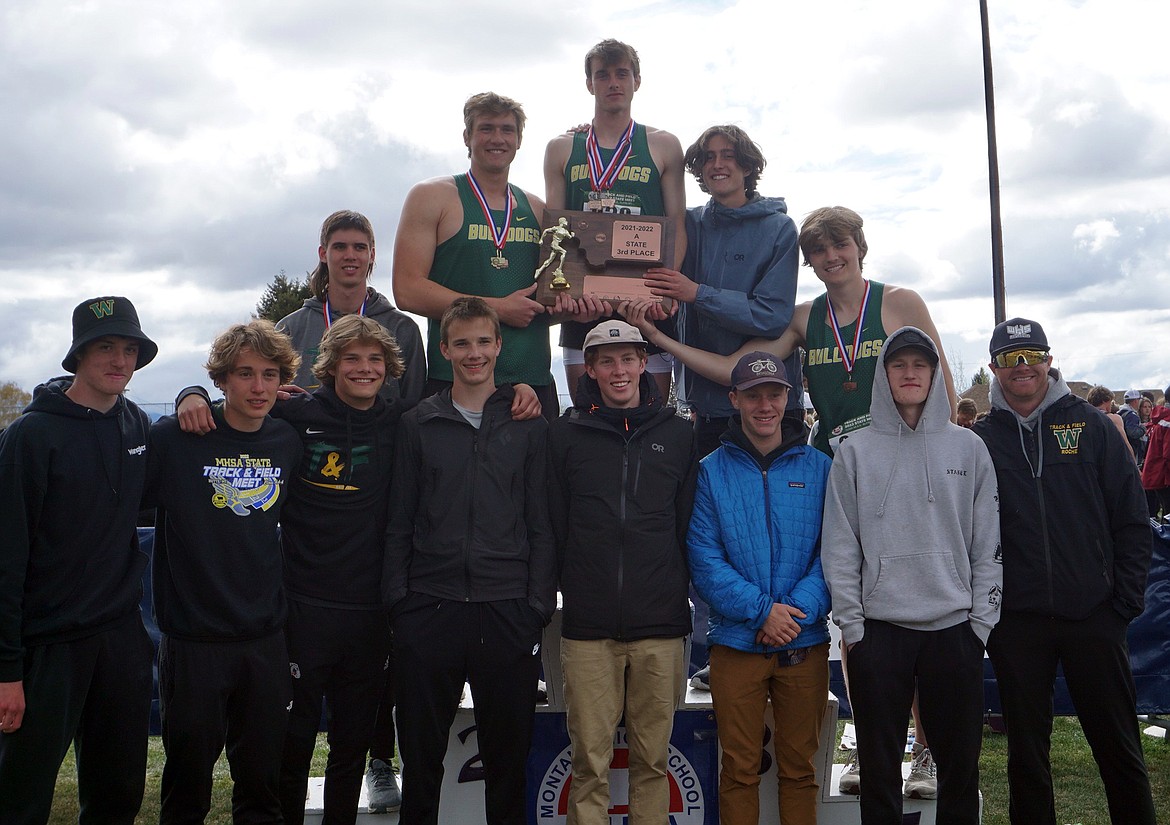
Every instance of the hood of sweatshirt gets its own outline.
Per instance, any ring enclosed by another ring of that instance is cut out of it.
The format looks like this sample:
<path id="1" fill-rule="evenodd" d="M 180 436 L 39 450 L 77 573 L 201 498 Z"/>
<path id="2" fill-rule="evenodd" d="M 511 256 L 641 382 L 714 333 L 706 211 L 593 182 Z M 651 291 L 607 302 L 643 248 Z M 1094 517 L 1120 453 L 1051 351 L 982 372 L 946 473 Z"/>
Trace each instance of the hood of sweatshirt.
<path id="1" fill-rule="evenodd" d="M 64 392 L 74 383 L 72 377 L 58 377 L 37 386 L 34 390 L 32 401 L 25 409 L 26 412 L 36 411 L 78 419 L 90 419 L 118 415 L 124 402 L 120 395 L 111 411 L 102 413 L 89 409 L 72 401 Z"/>
<path id="2" fill-rule="evenodd" d="M 368 286 L 367 291 L 366 305 L 364 315 L 368 317 L 375 317 L 387 311 L 395 308 L 387 297 L 373 288 Z M 303 307 L 319 314 L 323 312 L 324 303 L 316 297 L 311 296 L 303 300 Z"/>
<path id="3" fill-rule="evenodd" d="M 923 412 L 915 428 L 911 430 L 906 424 L 897 409 L 884 365 L 884 357 L 875 371 L 871 395 L 871 425 L 877 432 L 896 433 L 903 431 L 922 433 L 936 432 L 945 428 L 950 421 L 951 409 L 941 367 L 937 365 L 933 372 L 933 378 Z M 938 353 L 933 341 L 923 331 L 911 326 L 905 326 L 886 336 L 888 342 L 904 331 L 914 331 L 923 338 L 937 357 Z"/>
<path id="4" fill-rule="evenodd" d="M 704 211 L 703 220 L 709 222 L 714 226 L 719 226 L 763 219 L 772 214 L 778 213 L 787 214 L 786 202 L 780 197 L 764 197 L 757 194 L 749 198 L 748 202 L 742 206 L 734 208 L 723 206 L 713 199 L 709 200 L 707 207 Z"/>
<path id="5" fill-rule="evenodd" d="M 1029 425 L 1040 418 L 1043 412 L 1059 399 L 1070 393 L 1069 389 L 1058 369 L 1050 367 L 1048 374 L 1049 387 L 1044 398 L 1032 413 L 1026 417 L 1020 415 L 1008 405 L 1000 384 L 998 380 L 993 377 L 989 392 L 989 401 L 992 408 L 1008 411 L 1014 416 L 1020 424 Z"/>

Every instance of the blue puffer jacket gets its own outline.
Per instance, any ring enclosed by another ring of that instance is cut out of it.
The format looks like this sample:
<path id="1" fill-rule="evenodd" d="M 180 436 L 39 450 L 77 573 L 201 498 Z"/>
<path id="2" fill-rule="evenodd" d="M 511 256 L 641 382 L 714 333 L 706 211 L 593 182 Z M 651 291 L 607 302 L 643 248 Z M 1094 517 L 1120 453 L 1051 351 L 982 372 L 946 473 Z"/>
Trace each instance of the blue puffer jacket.
<path id="1" fill-rule="evenodd" d="M 803 442 L 799 431 L 785 432 L 785 444 L 765 473 L 742 444 L 747 444 L 735 418 L 720 448 L 701 461 L 699 480 L 687 542 L 693 584 L 711 608 L 708 642 L 755 653 L 808 647 L 829 641 L 827 618 L 831 599 L 821 569 L 820 532 L 827 477 L 832 460 Z M 781 649 L 755 643 L 757 634 L 774 603 L 793 605 L 805 613 L 799 636 Z"/>

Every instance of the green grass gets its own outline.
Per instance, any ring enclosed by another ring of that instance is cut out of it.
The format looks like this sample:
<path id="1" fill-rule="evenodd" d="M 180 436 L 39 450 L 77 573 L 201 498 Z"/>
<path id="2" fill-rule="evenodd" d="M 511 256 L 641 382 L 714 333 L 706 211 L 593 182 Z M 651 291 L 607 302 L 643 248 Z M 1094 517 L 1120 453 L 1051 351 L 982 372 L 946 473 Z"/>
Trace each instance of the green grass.
<path id="1" fill-rule="evenodd" d="M 1071 717 L 1060 717 L 1055 720 L 1052 753 L 1058 823 L 1082 823 L 1086 825 L 1099 825 L 1108 821 L 1104 792 L 1089 749 L 1077 720 Z M 981 767 L 985 825 L 1008 825 L 1006 767 L 1007 737 L 985 730 Z M 1141 736 L 1159 822 L 1170 824 L 1170 740 Z M 77 821 L 76 772 L 71 753 L 61 770 L 50 824 L 69 825 Z M 138 822 L 152 825 L 158 821 L 159 785 L 164 757 L 159 737 L 151 737 L 149 748 L 146 794 Z M 207 821 L 211 825 L 230 825 L 230 779 L 225 759 L 221 758 L 216 767 L 212 809 Z M 320 735 L 313 762 L 312 775 L 323 775 L 325 756 L 324 737 Z"/>
<path id="2" fill-rule="evenodd" d="M 1078 721 L 1075 717 L 1059 717 L 1055 720 L 1051 756 L 1057 822 L 1097 825 L 1110 822 L 1103 787 L 1093 758 Z M 988 825 L 1008 825 L 1007 756 L 1007 736 L 985 732 L 981 760 L 981 789 L 984 796 L 983 824 Z M 1170 741 L 1141 735 L 1158 823 L 1170 823 Z"/>
<path id="3" fill-rule="evenodd" d="M 149 741 L 146 786 L 142 807 L 136 821 L 140 825 L 157 825 L 160 802 L 160 783 L 165 756 L 160 737 L 152 736 Z M 78 815 L 76 769 L 72 750 L 67 756 L 58 777 L 53 807 L 49 825 L 75 825 Z M 222 755 L 214 768 L 212 805 L 206 821 L 208 825 L 231 825 L 231 792 L 232 786 L 226 757 Z M 324 772 L 327 749 L 324 734 L 319 734 L 311 769 L 311 776 L 321 776 Z"/>

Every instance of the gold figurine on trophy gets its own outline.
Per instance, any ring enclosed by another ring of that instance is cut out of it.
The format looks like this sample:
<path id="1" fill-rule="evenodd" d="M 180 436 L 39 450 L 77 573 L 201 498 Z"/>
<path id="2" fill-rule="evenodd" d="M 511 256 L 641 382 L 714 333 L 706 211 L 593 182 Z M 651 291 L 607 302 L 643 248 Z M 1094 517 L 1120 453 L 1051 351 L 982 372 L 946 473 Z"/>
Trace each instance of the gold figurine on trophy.
<path id="1" fill-rule="evenodd" d="M 538 279 L 541 273 L 550 267 L 556 262 L 549 288 L 555 290 L 565 290 L 570 288 L 570 284 L 564 275 L 563 268 L 566 256 L 566 250 L 561 244 L 572 239 L 576 236 L 568 227 L 568 220 L 563 216 L 558 218 L 557 223 L 544 230 L 541 237 L 542 243 L 546 236 L 551 236 L 550 246 L 551 250 L 549 256 L 536 270 L 534 274 L 534 280 Z"/>

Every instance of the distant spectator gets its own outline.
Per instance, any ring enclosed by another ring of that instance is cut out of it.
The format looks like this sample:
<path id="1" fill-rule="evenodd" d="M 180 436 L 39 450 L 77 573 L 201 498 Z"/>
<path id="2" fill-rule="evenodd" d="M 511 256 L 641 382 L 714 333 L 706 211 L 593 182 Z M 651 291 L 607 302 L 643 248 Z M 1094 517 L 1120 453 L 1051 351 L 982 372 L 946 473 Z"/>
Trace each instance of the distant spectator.
<path id="1" fill-rule="evenodd" d="M 1138 406 L 1139 419 L 1146 432 L 1144 437 L 1146 441 L 1146 452 L 1148 455 L 1148 445 L 1150 433 L 1152 413 L 1155 406 L 1152 393 L 1144 392 Z M 1156 518 L 1159 510 L 1159 503 L 1156 493 L 1151 490 L 1146 490 L 1147 507 L 1151 518 Z"/>
<path id="2" fill-rule="evenodd" d="M 957 419 L 956 423 L 961 427 L 968 428 L 972 427 L 978 415 L 978 410 L 974 400 L 967 398 L 961 398 L 958 403 L 957 410 Z"/>
<path id="3" fill-rule="evenodd" d="M 1143 465 L 1146 448 L 1145 430 L 1140 421 L 1138 406 L 1143 397 L 1141 393 L 1135 389 L 1125 391 L 1124 398 L 1125 402 L 1118 411 L 1124 425 L 1125 434 L 1139 467 Z"/>
<path id="4" fill-rule="evenodd" d="M 1114 403 L 1113 391 L 1101 385 L 1096 385 L 1089 390 L 1086 400 L 1108 418 L 1121 434 L 1126 437 L 1126 441 L 1130 446 L 1130 454 L 1136 456 L 1127 434 L 1127 428 L 1121 417 L 1113 411 Z"/>
<path id="5" fill-rule="evenodd" d="M 1170 404 L 1165 396 L 1170 396 L 1170 386 L 1168 386 L 1161 405 L 1153 408 L 1148 428 L 1148 445 L 1145 462 L 1142 471 L 1142 485 L 1145 490 L 1155 494 L 1163 517 L 1170 516 Z M 1150 516 L 1155 516 L 1157 511 L 1153 511 Z"/>

